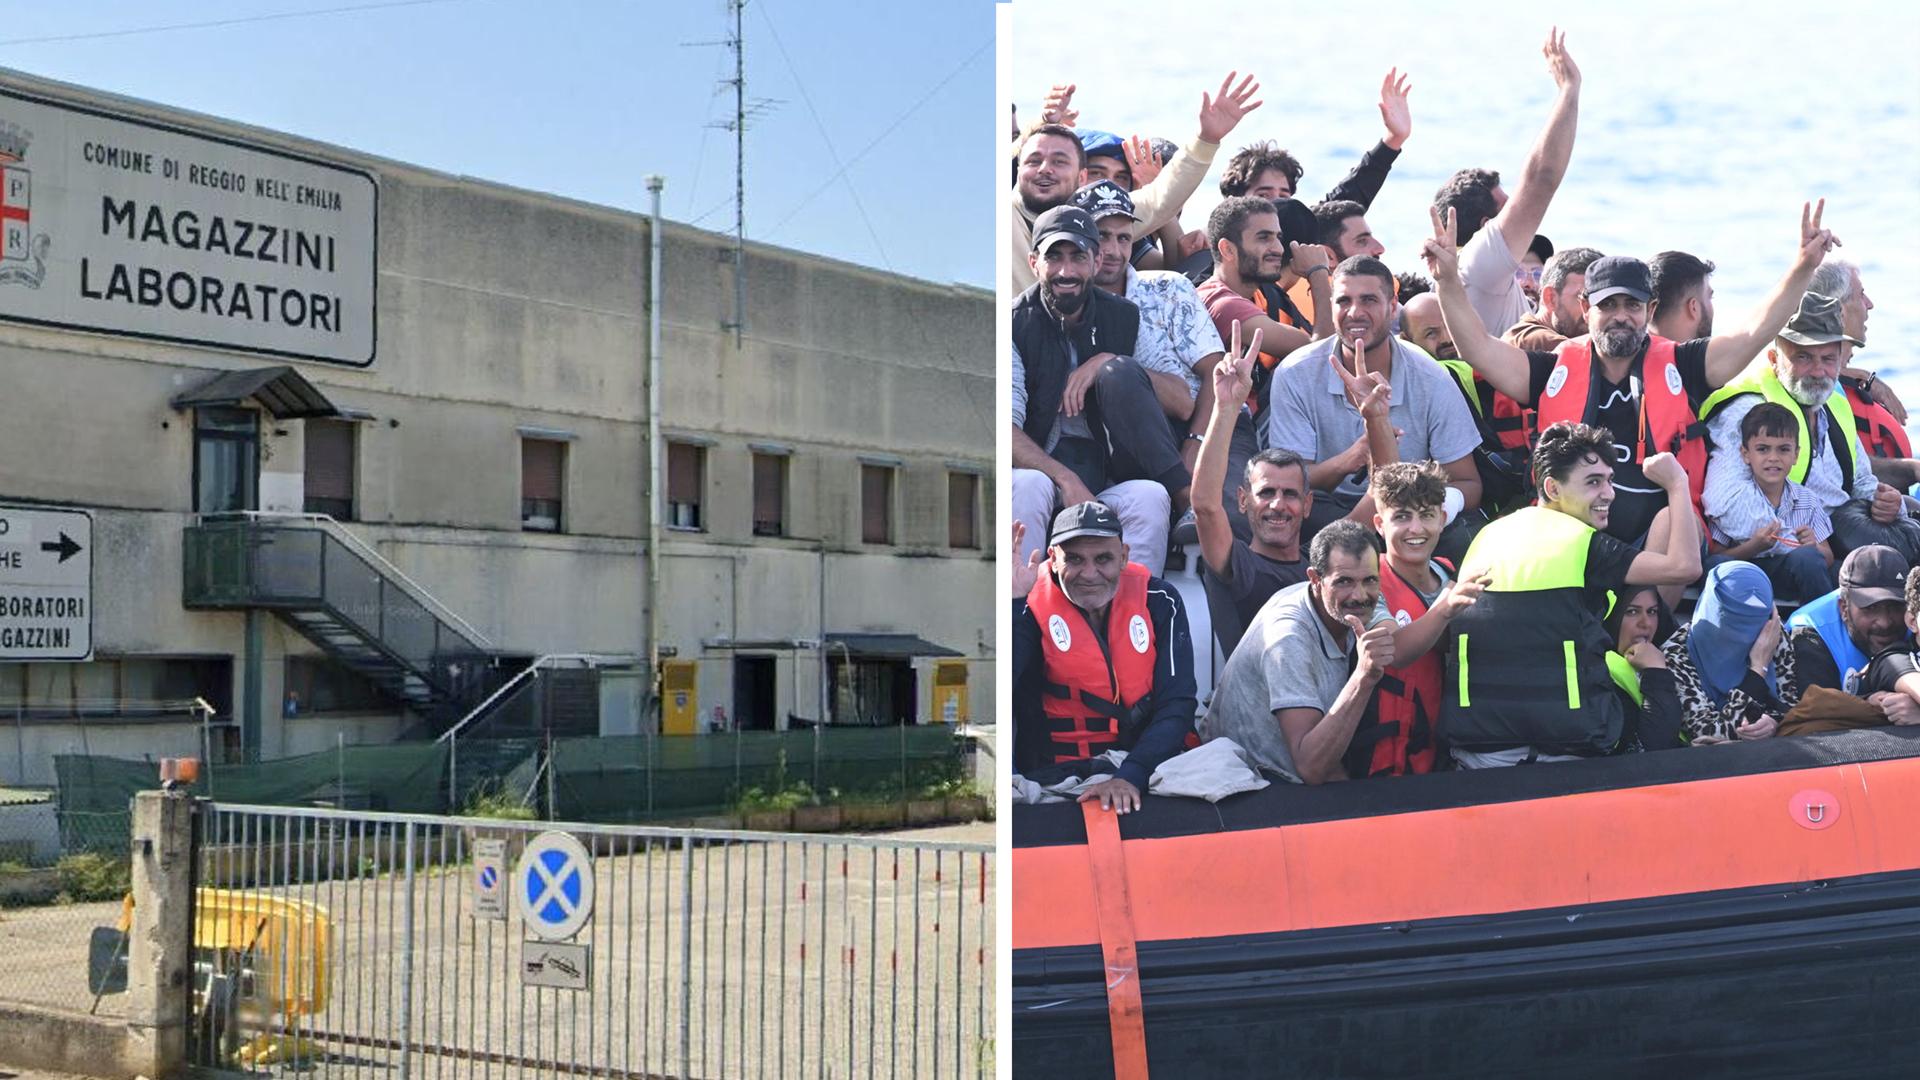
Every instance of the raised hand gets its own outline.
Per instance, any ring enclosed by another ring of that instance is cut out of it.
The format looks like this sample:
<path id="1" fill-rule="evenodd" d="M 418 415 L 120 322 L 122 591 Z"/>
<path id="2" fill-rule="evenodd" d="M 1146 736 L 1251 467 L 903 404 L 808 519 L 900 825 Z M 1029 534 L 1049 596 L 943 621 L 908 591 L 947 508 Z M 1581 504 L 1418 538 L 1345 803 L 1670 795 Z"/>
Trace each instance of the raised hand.
<path id="1" fill-rule="evenodd" d="M 1012 527 L 1012 595 L 1016 598 L 1026 597 L 1038 582 L 1041 567 L 1046 559 L 1045 547 L 1038 548 L 1023 562 L 1018 555 L 1025 537 L 1026 528 L 1023 522 L 1016 520 Z"/>
<path id="2" fill-rule="evenodd" d="M 1135 190 L 1145 187 L 1156 177 L 1164 164 L 1153 150 L 1150 139 L 1136 135 L 1124 141 L 1122 148 L 1131 174 Z"/>
<path id="3" fill-rule="evenodd" d="M 1385 143 L 1392 148 L 1399 150 L 1411 133 L 1411 119 L 1407 101 L 1410 84 L 1405 75 L 1400 73 L 1395 68 L 1389 70 L 1382 83 L 1379 106 L 1383 123 L 1388 133 Z"/>
<path id="4" fill-rule="evenodd" d="M 1041 122 L 1058 123 L 1071 127 L 1077 126 L 1078 111 L 1071 107 L 1072 96 L 1077 89 L 1077 84 L 1054 84 L 1041 108 Z"/>
<path id="5" fill-rule="evenodd" d="M 1671 452 L 1663 452 L 1646 459 L 1641 470 L 1646 479 L 1658 485 L 1664 490 L 1670 490 L 1673 485 L 1686 485 L 1687 477 L 1684 469 Z"/>
<path id="6" fill-rule="evenodd" d="M 1219 143 L 1236 127 L 1246 114 L 1263 104 L 1263 100 L 1252 100 L 1261 88 L 1252 75 L 1245 76 L 1237 86 L 1232 85 L 1237 72 L 1230 72 L 1221 84 L 1217 97 L 1204 94 L 1199 116 L 1201 140 Z"/>
<path id="7" fill-rule="evenodd" d="M 1183 261 L 1207 249 L 1208 245 L 1208 239 L 1204 230 L 1192 230 L 1182 235 L 1179 245 L 1179 258 Z"/>
<path id="8" fill-rule="evenodd" d="M 1843 246 L 1839 238 L 1821 226 L 1824 209 L 1824 197 L 1812 204 L 1803 203 L 1801 226 L 1801 240 L 1798 262 L 1802 268 L 1818 265 L 1827 253 L 1836 247 Z"/>
<path id="9" fill-rule="evenodd" d="M 1363 420 L 1384 419 L 1388 416 L 1391 403 L 1391 384 L 1378 373 L 1368 370 L 1365 355 L 1365 345 L 1363 337 L 1357 335 L 1351 344 L 1355 361 L 1355 372 L 1349 373 L 1341 362 L 1338 351 L 1330 353 L 1328 359 L 1343 384 L 1347 400 L 1361 415 Z"/>
<path id="10" fill-rule="evenodd" d="M 1443 215 L 1439 209 L 1430 206 L 1429 210 L 1434 235 L 1423 240 L 1421 253 L 1431 277 L 1437 282 L 1458 277 L 1458 257 L 1455 244 L 1457 214 L 1455 208 L 1449 206 Z"/>
<path id="11" fill-rule="evenodd" d="M 1255 330 L 1250 343 L 1242 350 L 1242 329 L 1239 319 L 1232 322 L 1230 352 L 1215 364 L 1212 373 L 1215 411 L 1226 410 L 1230 415 L 1238 410 L 1245 401 L 1252 388 L 1252 372 L 1258 357 L 1264 331 Z"/>
<path id="12" fill-rule="evenodd" d="M 1582 74 L 1565 48 L 1565 33 L 1551 27 L 1549 35 L 1542 51 L 1547 60 L 1549 71 L 1557 86 L 1562 89 L 1579 89 Z"/>
<path id="13" fill-rule="evenodd" d="M 1301 277 L 1307 277 L 1314 269 L 1321 268 L 1330 270 L 1332 261 L 1330 249 L 1320 244 L 1296 243 L 1293 247 L 1288 267 Z"/>

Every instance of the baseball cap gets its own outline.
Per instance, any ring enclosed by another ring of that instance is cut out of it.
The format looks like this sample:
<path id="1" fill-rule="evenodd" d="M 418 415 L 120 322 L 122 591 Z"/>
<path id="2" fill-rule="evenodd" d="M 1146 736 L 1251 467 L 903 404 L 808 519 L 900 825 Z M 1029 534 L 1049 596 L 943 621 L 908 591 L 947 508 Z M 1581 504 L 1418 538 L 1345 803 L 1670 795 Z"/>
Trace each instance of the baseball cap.
<path id="1" fill-rule="evenodd" d="M 1118 135 L 1094 129 L 1076 128 L 1076 133 L 1079 137 L 1085 156 L 1110 156 L 1125 159 L 1124 142 Z"/>
<path id="2" fill-rule="evenodd" d="M 1131 196 L 1124 188 L 1110 180 L 1102 179 L 1078 189 L 1070 199 L 1070 205 L 1083 209 L 1095 223 L 1108 216 L 1123 215 L 1137 221 L 1141 220 L 1135 212 Z"/>
<path id="3" fill-rule="evenodd" d="M 1623 293 L 1632 296 L 1643 304 L 1651 298 L 1650 271 L 1645 263 L 1629 256 L 1604 256 L 1590 263 L 1585 275 L 1585 295 L 1589 302 L 1596 305 L 1613 296 Z"/>
<path id="4" fill-rule="evenodd" d="M 1840 587 L 1849 603 L 1857 607 L 1864 607 L 1887 601 L 1903 601 L 1908 566 L 1904 558 L 1893 548 L 1881 545 L 1866 545 L 1849 552 L 1842 564 L 1839 577 Z"/>
<path id="5" fill-rule="evenodd" d="M 1798 309 L 1779 333 L 1778 337 L 1803 345 L 1821 345 L 1847 340 L 1841 321 L 1840 304 L 1836 299 L 1814 292 L 1807 292 L 1801 297 Z"/>
<path id="6" fill-rule="evenodd" d="M 1280 227 L 1281 234 L 1290 257 L 1293 244 L 1314 243 L 1318 241 L 1319 225 L 1310 208 L 1298 199 L 1287 198 L 1273 200 Z"/>
<path id="7" fill-rule="evenodd" d="M 1058 240 L 1069 240 L 1090 254 L 1098 251 L 1099 235 L 1093 220 L 1085 210 L 1070 204 L 1055 207 L 1043 213 L 1035 222 L 1033 251 L 1044 253 Z"/>
<path id="8" fill-rule="evenodd" d="M 1080 537 L 1095 537 L 1122 538 L 1121 522 L 1116 513 L 1106 505 L 1097 501 L 1089 501 L 1064 508 L 1055 516 L 1050 544 L 1057 545 Z"/>

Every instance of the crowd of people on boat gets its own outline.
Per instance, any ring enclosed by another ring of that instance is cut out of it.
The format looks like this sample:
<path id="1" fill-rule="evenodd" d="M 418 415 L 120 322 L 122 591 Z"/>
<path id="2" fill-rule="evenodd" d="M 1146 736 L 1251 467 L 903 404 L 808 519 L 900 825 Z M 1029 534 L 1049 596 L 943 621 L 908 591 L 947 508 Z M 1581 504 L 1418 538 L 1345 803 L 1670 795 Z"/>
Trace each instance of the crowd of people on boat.
<path id="1" fill-rule="evenodd" d="M 1408 78 L 1391 70 L 1380 85 L 1383 136 L 1317 204 L 1297 199 L 1305 167 L 1273 141 L 1251 142 L 1228 155 L 1204 230 L 1180 219 L 1229 138 L 1260 105 L 1257 80 L 1232 74 L 1202 98 L 1197 131 L 1182 145 L 1082 125 L 1072 85 L 1054 86 L 1036 123 L 1014 127 L 1011 214 L 1015 771 L 1040 784 L 1077 776 L 1082 797 L 1122 811 L 1138 808 L 1157 766 L 1194 745 L 1229 738 L 1265 775 L 1303 784 L 1709 745 L 1869 724 L 1920 724 L 1920 664 L 1911 637 L 1920 606 L 1920 476 L 1895 391 L 1856 361 L 1873 304 L 1816 202 L 1804 206 L 1776 285 L 1753 313 L 1715 325 L 1711 259 L 1675 250 L 1644 256 L 1554 244 L 1539 231 L 1574 151 L 1582 76 L 1557 31 L 1542 49 L 1557 94 L 1518 177 L 1462 167 L 1434 194 L 1418 269 L 1390 270 L 1366 216 L 1412 132 Z M 1201 708 L 1183 595 L 1163 578 L 1171 548 L 1197 560 L 1212 631 L 1226 660 Z"/>

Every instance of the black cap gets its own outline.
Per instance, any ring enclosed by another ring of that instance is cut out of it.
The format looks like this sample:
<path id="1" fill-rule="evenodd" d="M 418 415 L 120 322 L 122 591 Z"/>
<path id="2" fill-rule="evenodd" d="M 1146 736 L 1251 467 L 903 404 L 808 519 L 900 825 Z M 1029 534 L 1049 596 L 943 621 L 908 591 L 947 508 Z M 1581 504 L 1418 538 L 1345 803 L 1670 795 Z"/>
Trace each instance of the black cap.
<path id="1" fill-rule="evenodd" d="M 1088 501 L 1065 508 L 1056 515 L 1052 528 L 1051 545 L 1058 545 L 1070 540 L 1083 537 L 1101 537 L 1121 539 L 1123 535 L 1120 519 L 1111 508 L 1097 501 Z"/>
<path id="2" fill-rule="evenodd" d="M 1603 256 L 1590 263 L 1585 275 L 1585 295 L 1590 304 L 1596 305 L 1616 294 L 1628 294 L 1645 304 L 1651 297 L 1650 271 L 1644 262 L 1628 256 Z"/>
<path id="3" fill-rule="evenodd" d="M 1306 204 L 1296 199 L 1288 198 L 1273 200 L 1280 227 L 1281 236 L 1287 246 L 1290 256 L 1292 245 L 1303 243 L 1317 243 L 1319 235 L 1319 224 L 1312 211 Z"/>
<path id="4" fill-rule="evenodd" d="M 1839 581 L 1843 596 L 1855 607 L 1866 607 L 1881 602 L 1903 600 L 1905 580 L 1909 569 L 1905 560 L 1897 550 L 1883 545 L 1867 545 L 1855 549 L 1847 555 L 1841 566 Z"/>
<path id="5" fill-rule="evenodd" d="M 1059 240 L 1070 240 L 1090 254 L 1098 251 L 1099 234 L 1092 218 L 1079 207 L 1068 204 L 1055 207 L 1045 212 L 1035 221 L 1032 252 L 1043 253 Z"/>
<path id="6" fill-rule="evenodd" d="M 1110 180 L 1102 179 L 1078 189 L 1071 198 L 1070 204 L 1085 211 L 1094 222 L 1109 216 L 1120 215 L 1139 221 L 1130 195 L 1124 188 Z"/>
<path id="7" fill-rule="evenodd" d="M 1795 313 L 1777 336 L 1800 345 L 1821 345 L 1847 340 L 1841 321 L 1841 306 L 1838 300 L 1815 292 L 1807 292 L 1802 297 Z"/>

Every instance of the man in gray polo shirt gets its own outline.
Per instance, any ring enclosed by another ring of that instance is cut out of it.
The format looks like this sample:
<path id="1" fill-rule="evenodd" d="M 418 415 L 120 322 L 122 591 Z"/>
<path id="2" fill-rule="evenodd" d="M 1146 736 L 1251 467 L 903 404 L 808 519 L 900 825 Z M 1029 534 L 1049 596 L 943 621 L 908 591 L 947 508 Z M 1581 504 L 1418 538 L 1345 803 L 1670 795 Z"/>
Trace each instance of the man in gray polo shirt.
<path id="1" fill-rule="evenodd" d="M 1198 728 L 1202 740 L 1229 737 L 1254 757 L 1260 766 L 1292 782 L 1315 784 L 1346 776 L 1342 759 L 1383 671 L 1395 663 L 1395 632 L 1399 626 L 1381 601 L 1378 557 L 1370 530 L 1354 522 L 1339 522 L 1322 531 L 1311 547 L 1307 581 L 1282 589 L 1265 604 L 1225 664 L 1208 711 Z"/>
<path id="2" fill-rule="evenodd" d="M 1440 462 L 1450 479 L 1449 509 L 1454 513 L 1479 507 L 1482 486 L 1472 455 L 1481 438 L 1473 416 L 1447 371 L 1424 352 L 1395 337 L 1391 329 L 1398 306 L 1395 280 L 1384 264 L 1368 256 L 1356 256 L 1343 261 L 1334 271 L 1330 296 L 1336 319 L 1336 334 L 1287 356 L 1274 376 L 1266 419 L 1267 447 L 1289 450 L 1311 463 L 1307 479 L 1316 494 L 1303 539 L 1341 517 L 1369 524 L 1375 511 L 1366 486 L 1370 463 L 1369 447 L 1354 388 L 1376 375 L 1391 385 L 1390 423 L 1398 431 L 1398 460 Z"/>

